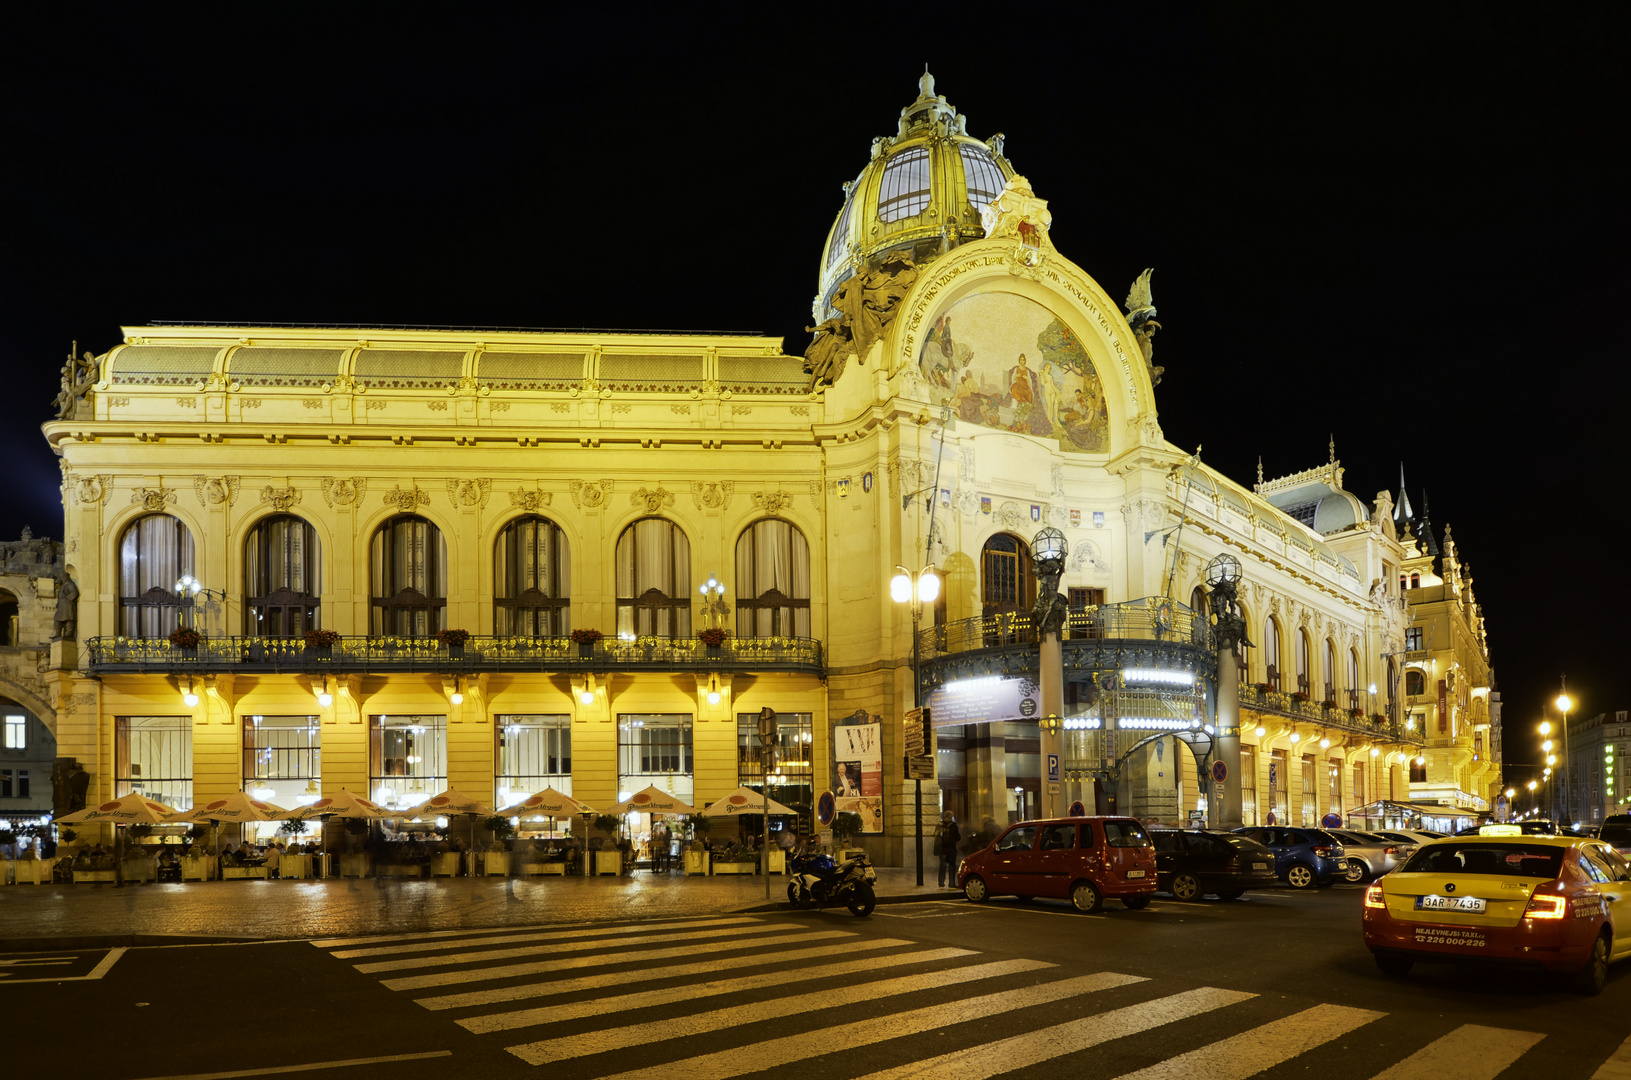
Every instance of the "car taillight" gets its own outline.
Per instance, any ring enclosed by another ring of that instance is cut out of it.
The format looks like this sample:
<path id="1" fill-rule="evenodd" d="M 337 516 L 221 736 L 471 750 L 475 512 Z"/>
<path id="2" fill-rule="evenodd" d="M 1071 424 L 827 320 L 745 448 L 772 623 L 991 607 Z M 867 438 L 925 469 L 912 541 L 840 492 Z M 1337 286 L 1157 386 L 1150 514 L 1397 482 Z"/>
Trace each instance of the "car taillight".
<path id="1" fill-rule="evenodd" d="M 1535 895 L 1530 900 L 1524 913 L 1524 919 L 1539 919 L 1558 920 L 1566 917 L 1568 904 L 1565 896 Z"/>
<path id="2" fill-rule="evenodd" d="M 1239 861 L 1238 857 L 1230 857 L 1221 865 L 1221 871 L 1230 872 L 1238 870 L 1239 865 Z"/>
<path id="3" fill-rule="evenodd" d="M 1332 849 L 1328 846 L 1316 846 L 1311 849 L 1316 856 L 1324 858 L 1329 857 Z"/>
<path id="4" fill-rule="evenodd" d="M 1368 908 L 1385 909 L 1386 905 L 1383 896 L 1383 890 L 1380 884 L 1372 884 L 1367 889 L 1364 896 L 1364 906 Z"/>
<path id="5" fill-rule="evenodd" d="M 1392 857 L 1397 855 L 1399 850 L 1397 846 L 1389 846 L 1384 849 L 1386 855 Z"/>

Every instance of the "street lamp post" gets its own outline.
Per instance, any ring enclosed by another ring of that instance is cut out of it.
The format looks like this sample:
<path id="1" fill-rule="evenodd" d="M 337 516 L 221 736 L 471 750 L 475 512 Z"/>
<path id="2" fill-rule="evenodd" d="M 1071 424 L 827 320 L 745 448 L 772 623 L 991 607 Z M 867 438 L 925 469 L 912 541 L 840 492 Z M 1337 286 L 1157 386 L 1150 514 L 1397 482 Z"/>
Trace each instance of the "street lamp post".
<path id="1" fill-rule="evenodd" d="M 1571 760 L 1569 754 L 1568 715 L 1573 703 L 1566 690 L 1566 675 L 1560 677 L 1562 691 L 1555 701 L 1562 715 L 1562 746 L 1564 766 L 1562 772 L 1562 794 L 1564 818 L 1571 823 L 1573 819 L 1572 807 Z"/>
<path id="2" fill-rule="evenodd" d="M 932 564 L 926 565 L 916 575 L 897 563 L 896 574 L 891 581 L 891 595 L 894 602 L 909 604 L 912 621 L 911 662 L 912 698 L 914 707 L 921 707 L 922 703 L 918 701 L 920 652 L 919 647 L 919 627 L 924 604 L 931 604 L 938 598 L 940 582 Z M 922 777 L 914 777 L 915 789 L 915 841 L 916 885 L 924 885 L 923 846 Z M 925 751 L 932 754 L 935 749 L 931 746 L 925 746 Z"/>
<path id="3" fill-rule="evenodd" d="M 1040 578 L 1036 602 L 1032 612 L 1032 624 L 1038 640 L 1041 707 L 1044 716 L 1060 716 L 1064 710 L 1064 683 L 1061 638 L 1068 608 L 1065 598 L 1058 591 L 1058 583 L 1064 571 L 1069 548 L 1061 530 L 1048 525 L 1036 533 L 1032 542 L 1033 563 Z M 1039 748 L 1043 765 L 1041 781 L 1042 816 L 1061 817 L 1060 796 L 1062 777 L 1063 744 L 1058 728 L 1042 724 L 1039 728 Z"/>
<path id="4" fill-rule="evenodd" d="M 1215 830 L 1242 826 L 1242 789 L 1240 773 L 1240 736 L 1238 694 L 1238 650 L 1251 645 L 1246 634 L 1245 620 L 1238 611 L 1237 591 L 1242 575 L 1241 562 L 1230 554 L 1224 553 L 1213 558 L 1205 568 L 1204 579 L 1208 587 L 1218 659 L 1214 723 L 1217 754 L 1225 769 L 1221 798 L 1208 799 L 1209 826 Z"/>

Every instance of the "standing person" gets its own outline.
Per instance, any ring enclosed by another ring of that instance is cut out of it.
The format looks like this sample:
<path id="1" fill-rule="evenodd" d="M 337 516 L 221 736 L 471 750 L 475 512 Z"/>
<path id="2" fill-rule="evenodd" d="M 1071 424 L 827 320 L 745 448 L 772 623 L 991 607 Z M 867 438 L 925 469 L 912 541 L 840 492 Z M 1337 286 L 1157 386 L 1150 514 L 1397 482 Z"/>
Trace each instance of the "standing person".
<path id="1" fill-rule="evenodd" d="M 936 832 L 936 850 L 939 856 L 939 866 L 938 883 L 941 888 L 955 886 L 956 870 L 959 862 L 958 845 L 962 838 L 952 810 L 945 810 Z"/>

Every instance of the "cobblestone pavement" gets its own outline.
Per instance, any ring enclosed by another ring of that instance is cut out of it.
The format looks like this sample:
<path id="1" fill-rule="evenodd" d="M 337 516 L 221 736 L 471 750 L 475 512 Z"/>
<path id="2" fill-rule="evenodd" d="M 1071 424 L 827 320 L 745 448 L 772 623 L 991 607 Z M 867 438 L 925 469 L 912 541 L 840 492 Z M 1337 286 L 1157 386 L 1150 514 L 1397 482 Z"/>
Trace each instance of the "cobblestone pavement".
<path id="1" fill-rule="evenodd" d="M 641 872 L 625 877 L 440 878 L 427 880 L 369 879 L 191 882 L 185 884 L 0 886 L 0 949 L 47 948 L 113 936 L 243 939 L 281 939 L 480 928 L 626 918 L 669 918 L 751 910 L 766 905 L 765 879 L 755 876 L 690 877 Z M 882 904 L 955 895 L 929 884 L 917 888 L 913 868 L 878 868 L 877 893 Z M 785 906 L 786 877 L 770 876 L 770 903 Z"/>

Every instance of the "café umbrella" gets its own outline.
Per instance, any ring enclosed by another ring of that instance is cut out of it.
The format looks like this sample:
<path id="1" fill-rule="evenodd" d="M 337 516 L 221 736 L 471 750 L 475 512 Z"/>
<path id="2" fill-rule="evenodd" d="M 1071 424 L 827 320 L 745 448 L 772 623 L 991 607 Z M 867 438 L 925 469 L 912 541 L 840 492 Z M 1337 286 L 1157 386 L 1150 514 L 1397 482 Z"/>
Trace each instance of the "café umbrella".
<path id="1" fill-rule="evenodd" d="M 470 843 L 474 846 L 475 817 L 490 817 L 493 813 L 492 807 L 453 788 L 449 788 L 418 805 L 398 812 L 404 817 L 411 819 L 426 817 L 463 815 L 470 817 Z"/>
<path id="2" fill-rule="evenodd" d="M 207 805 L 174 815 L 170 820 L 198 823 L 207 822 L 217 825 L 222 822 L 234 822 L 284 820 L 291 816 L 291 812 L 275 804 L 255 799 L 243 791 L 237 791 L 223 798 L 211 801 Z M 219 834 L 217 834 L 217 847 L 219 850 Z"/>
<path id="3" fill-rule="evenodd" d="M 710 817 L 734 817 L 756 814 L 791 815 L 797 812 L 759 792 L 743 786 L 705 808 L 701 813 Z"/>
<path id="4" fill-rule="evenodd" d="M 309 805 L 296 808 L 287 812 L 285 819 L 304 822 L 313 818 L 321 819 L 331 817 L 372 821 L 397 816 L 371 801 L 353 794 L 343 787 L 338 794 L 321 798 Z"/>
<path id="5" fill-rule="evenodd" d="M 104 823 L 117 825 L 148 824 L 163 824 L 181 812 L 174 808 L 147 798 L 139 792 L 132 792 L 122 797 L 57 818 L 55 824 Z M 115 839 L 122 864 L 123 833 L 115 830 Z"/>
<path id="6" fill-rule="evenodd" d="M 508 818 L 549 818 L 551 825 L 551 833 L 554 833 L 554 821 L 558 818 L 570 818 L 576 815 L 590 815 L 596 812 L 594 808 L 549 786 L 519 802 L 498 811 L 499 815 Z"/>
<path id="7" fill-rule="evenodd" d="M 696 809 L 682 801 L 675 795 L 651 785 L 627 799 L 613 806 L 607 812 L 614 815 L 620 815 L 632 812 L 672 815 L 690 815 L 698 813 Z"/>
<path id="8" fill-rule="evenodd" d="M 105 802 L 96 807 L 77 811 L 56 819 L 55 824 L 90 823 L 106 823 L 120 825 L 143 824 L 162 824 L 182 812 L 174 808 L 147 798 L 138 792 L 133 792 L 117 799 Z"/>

